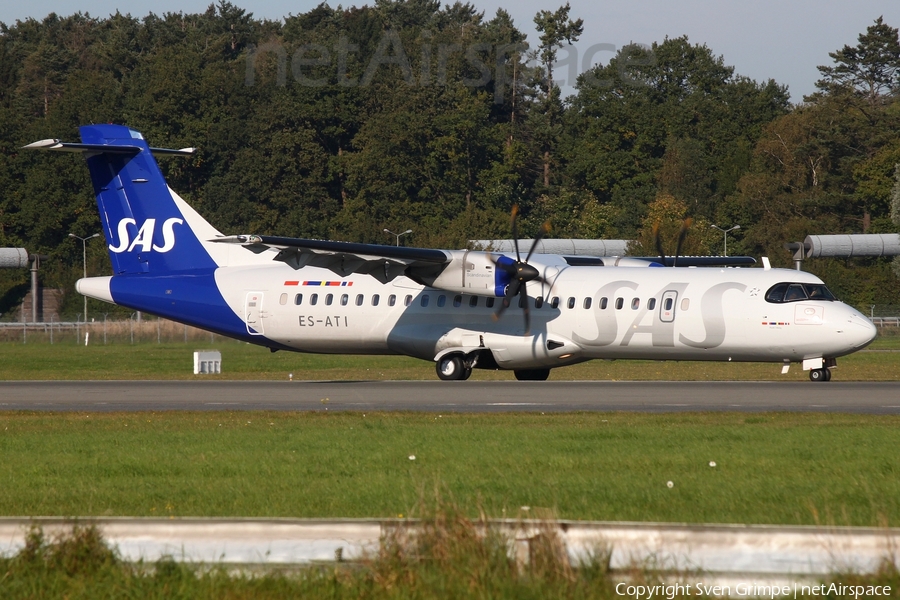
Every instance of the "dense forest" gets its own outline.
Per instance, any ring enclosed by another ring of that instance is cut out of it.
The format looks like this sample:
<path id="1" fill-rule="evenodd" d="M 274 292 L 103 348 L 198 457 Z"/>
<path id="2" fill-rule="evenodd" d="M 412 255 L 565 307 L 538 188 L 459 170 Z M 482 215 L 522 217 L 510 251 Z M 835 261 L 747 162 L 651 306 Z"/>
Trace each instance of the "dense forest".
<path id="1" fill-rule="evenodd" d="M 86 167 L 77 157 L 21 151 L 23 144 L 50 137 L 77 142 L 80 123 L 120 122 L 141 130 L 153 146 L 199 148 L 194 158 L 160 160 L 171 185 L 224 233 L 258 233 L 382 243 L 395 241 L 382 230 L 414 230 L 402 242 L 422 247 L 464 247 L 467 239 L 508 237 L 510 207 L 519 204 L 526 237 L 549 219 L 553 237 L 612 237 L 638 240 L 634 251 L 655 255 L 650 229 L 659 223 L 664 244 L 672 249 L 683 218 L 693 218 L 686 252 L 721 254 L 723 236 L 710 225 L 742 227 L 729 235 L 729 254 L 767 255 L 778 267 L 792 264 L 783 242 L 803 240 L 807 234 L 896 232 L 900 223 L 900 187 L 894 174 L 900 159 L 900 43 L 897 30 L 878 18 L 856 41 L 824 57 L 816 93 L 792 105 L 785 85 L 743 78 L 711 49 L 682 37 L 620 48 L 609 61 L 581 74 L 571 96 L 563 98 L 552 72 L 559 50 L 583 36 L 583 24 L 567 5 L 535 14 L 537 38 L 529 41 L 504 10 L 488 17 L 471 4 L 441 5 L 438 0 L 375 0 L 372 6 L 333 8 L 324 3 L 305 13 L 270 22 L 223 0 L 200 14 L 92 17 L 83 13 L 0 25 L 0 244 L 48 255 L 41 268 L 44 284 L 65 289 L 67 311 L 74 317 L 82 301 L 72 288 L 82 269 L 80 237 L 101 231 Z M 897 304 L 900 283 L 889 260 L 808 260 L 803 267 L 820 275 L 844 300 L 856 305 Z M 28 272 L 0 272 L 0 312 L 6 312 L 24 293 Z M 87 244 L 89 275 L 109 272 L 103 242 Z"/>

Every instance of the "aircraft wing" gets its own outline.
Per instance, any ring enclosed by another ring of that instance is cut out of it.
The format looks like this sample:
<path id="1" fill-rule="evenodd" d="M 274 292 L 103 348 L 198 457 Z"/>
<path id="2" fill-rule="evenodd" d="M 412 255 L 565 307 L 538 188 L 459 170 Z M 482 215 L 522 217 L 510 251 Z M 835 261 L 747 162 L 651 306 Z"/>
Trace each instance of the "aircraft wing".
<path id="1" fill-rule="evenodd" d="M 211 242 L 238 244 L 256 253 L 274 249 L 278 251 L 274 259 L 285 263 L 295 269 L 310 266 L 325 268 L 342 277 L 355 273 L 368 274 L 384 284 L 403 274 L 424 285 L 436 285 L 436 279 L 454 260 L 453 253 L 445 250 L 333 241 L 258 235 L 234 235 L 215 238 Z M 566 263 L 571 266 L 662 266 L 660 257 L 609 257 L 562 256 Z M 677 265 L 682 267 L 697 266 L 748 266 L 756 263 L 752 257 L 697 257 L 686 256 L 677 258 Z M 674 257 L 665 257 L 665 266 L 673 266 Z"/>
<path id="2" fill-rule="evenodd" d="M 450 252 L 440 250 L 382 245 L 257 235 L 238 235 L 214 238 L 211 242 L 239 244 L 254 252 L 260 253 L 269 249 L 279 250 L 274 259 L 283 262 L 297 270 L 305 266 L 314 266 L 328 269 L 340 276 L 356 273 L 369 274 L 384 284 L 400 275 L 415 273 L 416 278 L 429 275 L 436 276 L 452 261 Z"/>

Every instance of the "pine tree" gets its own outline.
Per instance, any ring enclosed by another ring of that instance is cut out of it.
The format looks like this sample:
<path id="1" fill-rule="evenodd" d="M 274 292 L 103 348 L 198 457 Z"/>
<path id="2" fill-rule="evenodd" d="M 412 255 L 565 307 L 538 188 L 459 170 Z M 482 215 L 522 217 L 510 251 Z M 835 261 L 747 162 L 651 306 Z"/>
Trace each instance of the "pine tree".
<path id="1" fill-rule="evenodd" d="M 835 66 L 818 66 L 823 78 L 815 84 L 821 90 L 831 93 L 848 91 L 865 99 L 870 105 L 875 106 L 898 89 L 898 70 L 900 70 L 900 40 L 898 40 L 898 29 L 891 27 L 883 22 L 883 18 L 879 17 L 872 26 L 868 27 L 865 33 L 859 35 L 857 46 L 853 47 L 846 45 L 841 49 L 828 55 L 835 61 Z"/>

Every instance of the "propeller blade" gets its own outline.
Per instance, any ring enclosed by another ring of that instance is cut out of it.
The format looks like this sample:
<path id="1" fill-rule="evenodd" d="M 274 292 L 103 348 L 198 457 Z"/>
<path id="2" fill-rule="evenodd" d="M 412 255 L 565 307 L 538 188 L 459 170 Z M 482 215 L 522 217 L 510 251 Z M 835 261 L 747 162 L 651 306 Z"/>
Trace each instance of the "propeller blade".
<path id="1" fill-rule="evenodd" d="M 519 208 L 517 204 L 514 204 L 511 213 L 511 226 L 513 239 L 516 252 L 516 256 L 517 262 L 521 262 L 520 252 L 519 251 L 517 223 L 517 219 Z"/>
<path id="2" fill-rule="evenodd" d="M 660 237 L 660 223 L 658 222 L 653 225 L 652 230 L 653 235 L 655 244 L 663 266 L 665 266 L 665 255 Z"/>
<path id="3" fill-rule="evenodd" d="M 498 321 L 505 310 L 509 308 L 511 304 L 511 299 L 517 295 L 522 284 L 519 279 L 513 279 L 507 287 L 506 292 L 501 302 L 500 306 L 493 316 L 494 321 Z"/>
<path id="4" fill-rule="evenodd" d="M 520 288 L 520 293 L 524 300 L 524 305 L 523 309 L 525 326 L 525 330 L 524 335 L 526 336 L 530 334 L 530 319 L 529 298 L 527 292 L 526 286 L 522 285 Z"/>
<path id="5" fill-rule="evenodd" d="M 550 224 L 549 220 L 543 223 L 535 239 L 534 240 L 528 253 L 526 256 L 525 260 L 526 264 L 531 257 L 538 244 L 541 240 L 550 230 Z"/>
<path id="6" fill-rule="evenodd" d="M 677 260 L 680 255 L 682 246 L 688 232 L 692 224 L 693 218 L 686 218 L 683 223 L 678 239 L 676 249 L 675 258 L 674 256 L 673 266 L 677 266 Z"/>

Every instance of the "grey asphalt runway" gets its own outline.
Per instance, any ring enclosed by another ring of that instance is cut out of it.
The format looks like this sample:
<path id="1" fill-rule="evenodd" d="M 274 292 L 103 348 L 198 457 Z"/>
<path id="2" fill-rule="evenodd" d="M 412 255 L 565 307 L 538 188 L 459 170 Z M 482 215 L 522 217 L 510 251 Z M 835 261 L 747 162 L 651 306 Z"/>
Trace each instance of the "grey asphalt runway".
<path id="1" fill-rule="evenodd" d="M 900 382 L 552 382 L 338 381 L 334 382 L 208 381 L 68 381 L 60 382 L 0 382 L 0 411 L 72 411 L 95 412 L 181 410 L 185 411 L 238 410 L 328 411 L 343 410 L 370 411 L 492 412 L 634 411 L 641 412 L 724 411 L 795 411 L 900 414 Z"/>

